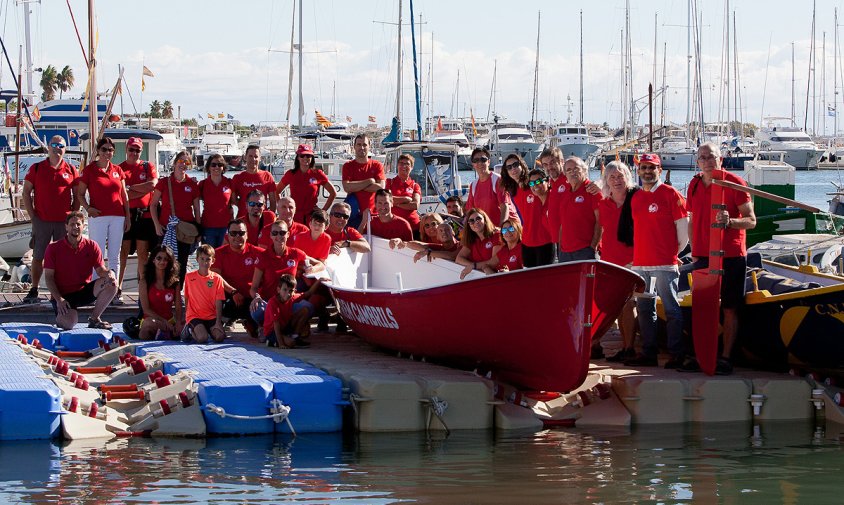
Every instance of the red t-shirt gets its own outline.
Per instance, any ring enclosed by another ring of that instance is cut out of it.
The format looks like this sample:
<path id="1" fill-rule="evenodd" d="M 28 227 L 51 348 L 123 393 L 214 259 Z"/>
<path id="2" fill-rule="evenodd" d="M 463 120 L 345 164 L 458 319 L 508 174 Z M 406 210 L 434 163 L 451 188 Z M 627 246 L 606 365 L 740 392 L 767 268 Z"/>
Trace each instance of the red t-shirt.
<path id="1" fill-rule="evenodd" d="M 274 194 L 276 190 L 276 184 L 272 175 L 268 171 L 260 170 L 255 173 L 251 173 L 244 171 L 238 173 L 232 177 L 232 184 L 234 192 L 237 198 L 234 203 L 242 203 L 237 213 L 238 217 L 242 217 L 246 215 L 248 209 L 246 205 L 248 194 L 252 191 L 257 189 L 263 192 L 268 200 L 270 194 Z"/>
<path id="2" fill-rule="evenodd" d="M 334 232 L 327 228 L 326 229 L 326 233 L 331 239 L 332 243 L 342 242 L 346 240 L 354 241 L 363 239 L 363 235 L 356 229 L 352 227 L 347 227 L 342 230 L 338 232 Z"/>
<path id="3" fill-rule="evenodd" d="M 354 182 L 372 178 L 377 181 L 381 181 L 385 180 L 383 165 L 378 160 L 370 159 L 364 164 L 359 163 L 355 160 L 351 160 L 345 163 L 342 167 L 342 180 Z M 355 194 L 359 204 L 360 211 L 367 209 L 374 211 L 374 192 L 364 191 L 358 191 Z"/>
<path id="4" fill-rule="evenodd" d="M 485 239 L 476 239 L 471 246 L 470 251 L 469 260 L 473 262 L 480 262 L 489 260 L 492 257 L 493 247 L 501 243 L 500 231 L 496 230 L 491 236 Z"/>
<path id="5" fill-rule="evenodd" d="M 98 244 L 92 240 L 82 237 L 75 251 L 71 246 L 66 236 L 65 238 L 51 243 L 46 247 L 43 268 L 54 270 L 54 278 L 59 291 L 63 295 L 81 290 L 92 278 L 93 269 L 103 264 L 102 252 Z"/>
<path id="6" fill-rule="evenodd" d="M 215 185 L 209 177 L 199 182 L 199 191 L 203 204 L 201 223 L 204 227 L 211 228 L 218 228 L 227 227 L 233 216 L 232 206 L 234 206 L 232 185 L 232 181 L 224 176 L 219 184 Z"/>
<path id="7" fill-rule="evenodd" d="M 122 169 L 125 176 L 125 183 L 127 187 L 132 185 L 141 184 L 155 179 L 159 176 L 155 165 L 149 162 L 143 161 L 137 164 L 132 165 L 127 160 L 118 165 Z M 129 203 L 130 208 L 149 208 L 152 197 L 153 190 L 143 196 L 138 198 L 130 198 Z M 145 212 L 143 217 L 150 217 L 149 211 Z"/>
<path id="8" fill-rule="evenodd" d="M 168 320 L 173 319 L 173 308 L 176 294 L 176 288 L 169 288 L 159 289 L 154 284 L 148 287 L 148 302 L 151 310 L 160 316 Z M 144 314 L 144 317 L 149 317 L 149 314 Z"/>
<path id="9" fill-rule="evenodd" d="M 601 242 L 601 259 L 608 262 L 623 266 L 633 263 L 633 247 L 620 242 L 617 237 L 618 226 L 622 208 L 621 206 L 617 206 L 615 202 L 612 198 L 605 198 L 599 204 L 599 221 L 602 227 L 603 231 Z"/>
<path id="10" fill-rule="evenodd" d="M 529 247 L 536 247 L 551 243 L 552 240 L 548 225 L 548 206 L 550 198 L 546 197 L 545 203 L 538 197 L 529 190 L 518 188 L 515 202 L 522 218 L 523 233 L 522 234 L 522 243 Z"/>
<path id="11" fill-rule="evenodd" d="M 503 243 L 503 247 L 497 252 L 498 264 L 498 270 L 502 272 L 504 265 L 511 271 L 521 269 L 523 268 L 522 251 L 522 242 L 518 242 L 513 249 L 508 249 L 507 243 Z"/>
<path id="12" fill-rule="evenodd" d="M 271 226 L 276 220 L 276 215 L 273 211 L 264 210 L 261 217 L 256 225 L 253 225 L 249 219 L 245 215 L 242 219 L 247 229 L 247 241 L 254 245 L 259 245 L 263 230 L 269 231 L 266 226 Z"/>
<path id="13" fill-rule="evenodd" d="M 409 223 L 404 219 L 394 215 L 392 220 L 386 223 L 381 221 L 378 215 L 373 215 L 371 220 L 372 234 L 385 239 L 399 238 L 405 241 L 413 241 L 412 230 Z"/>
<path id="14" fill-rule="evenodd" d="M 577 190 L 568 190 L 564 192 L 560 202 L 560 212 L 564 220 L 561 227 L 561 238 L 560 247 L 563 252 L 570 253 L 591 246 L 594 234 L 596 221 L 595 211 L 602 198 L 600 194 L 591 195 L 585 190 L 590 181 L 586 180 Z"/>
<path id="15" fill-rule="evenodd" d="M 290 247 L 286 247 L 285 253 L 279 257 L 272 248 L 264 251 L 259 258 L 255 267 L 263 271 L 262 282 L 259 291 L 262 298 L 267 299 L 271 297 L 277 292 L 278 278 L 284 274 L 290 274 L 297 278 L 301 266 L 307 260 L 304 252 L 296 248 Z"/>
<path id="16" fill-rule="evenodd" d="M 410 176 L 405 182 L 397 176 L 388 180 L 386 184 L 386 189 L 390 190 L 393 195 L 412 198 L 416 194 L 421 195 L 421 188 Z M 392 210 L 395 215 L 407 220 L 413 229 L 419 228 L 420 219 L 417 210 L 406 210 L 394 205 Z"/>
<path id="17" fill-rule="evenodd" d="M 291 197 L 296 204 L 296 210 L 294 216 L 294 220 L 301 223 L 307 223 L 311 212 L 317 207 L 319 192 L 322 185 L 328 183 L 328 178 L 321 170 L 317 169 L 304 171 L 301 169 L 294 171 L 292 170 L 285 172 L 278 186 L 278 193 L 283 186 L 289 186 Z"/>
<path id="18" fill-rule="evenodd" d="M 328 256 L 332 242 L 331 238 L 328 234 L 324 233 L 318 236 L 316 240 L 312 238 L 310 230 L 293 235 L 293 239 L 290 245 L 303 251 L 306 255 L 324 262 Z"/>
<path id="19" fill-rule="evenodd" d="M 649 191 L 643 189 L 636 192 L 632 198 L 631 207 L 634 224 L 634 250 L 633 265 L 645 267 L 652 266 L 664 266 L 678 264 L 678 242 L 675 221 L 687 216 L 684 200 L 675 188 L 660 182 L 656 187 Z"/>
<path id="20" fill-rule="evenodd" d="M 259 231 L 258 245 L 266 249 L 273 247 L 272 237 L 271 232 L 272 222 L 266 225 Z M 288 241 L 288 245 L 292 245 L 290 241 L 292 237 L 300 233 L 309 232 L 309 227 L 299 222 L 294 221 L 292 224 L 289 224 L 287 236 L 286 237 Z"/>
<path id="21" fill-rule="evenodd" d="M 492 176 L 483 182 L 479 181 L 473 182 L 470 186 L 468 198 L 466 204 L 467 211 L 473 208 L 478 208 L 485 211 L 495 226 L 500 225 L 501 219 L 500 204 L 505 203 L 512 207 L 509 193 L 498 185 L 498 178 Z M 509 217 L 513 218 L 514 211 Z"/>
<path id="22" fill-rule="evenodd" d="M 561 201 L 564 194 L 571 189 L 566 177 L 562 175 L 555 180 L 549 180 L 550 184 L 549 193 L 547 201 L 548 205 L 548 226 L 553 243 L 559 243 L 560 237 L 560 233 L 562 222 L 562 216 L 560 210 Z"/>
<path id="23" fill-rule="evenodd" d="M 56 222 L 64 222 L 71 206 L 73 190 L 79 176 L 77 169 L 62 159 L 55 170 L 50 166 L 49 158 L 31 166 L 24 179 L 32 183 L 34 196 L 33 205 L 36 216 L 43 221 Z"/>
<path id="24" fill-rule="evenodd" d="M 709 257 L 709 244 L 712 220 L 711 201 L 711 184 L 707 187 L 703 182 L 700 175 L 696 175 L 690 182 L 687 191 L 686 207 L 688 212 L 692 213 L 692 256 Z M 746 256 L 746 231 L 742 229 L 726 228 L 724 235 L 723 244 L 725 257 L 735 257 Z M 750 194 L 724 187 L 724 203 L 731 218 L 737 218 L 742 217 L 739 207 L 751 201 Z M 742 178 L 724 170 L 724 180 L 746 187 L 746 183 Z"/>
<path id="25" fill-rule="evenodd" d="M 284 302 L 281 301 L 276 292 L 268 301 L 265 311 L 263 326 L 264 335 L 268 335 L 274 331 L 274 322 L 278 321 L 283 329 L 290 321 L 293 314 L 293 305 L 303 296 L 299 293 L 294 293 L 288 301 Z M 276 335 L 276 339 L 280 339 L 281 335 Z"/>
<path id="26" fill-rule="evenodd" d="M 175 200 L 176 215 L 180 220 L 192 222 L 196 219 L 193 214 L 193 202 L 200 197 L 199 187 L 195 179 L 188 176 L 181 182 L 176 181 L 173 175 L 159 179 L 156 188 L 161 194 L 161 209 L 159 215 L 159 223 L 163 226 L 167 225 L 171 211 L 171 204 L 170 193 L 168 187 L 168 180 L 172 182 L 173 199 Z"/>
<path id="27" fill-rule="evenodd" d="M 248 298 L 255 268 L 264 249 L 247 242 L 244 246 L 243 250 L 239 252 L 234 251 L 229 244 L 225 244 L 219 247 L 215 250 L 215 259 L 212 270 L 216 271 L 232 286 Z"/>
<path id="28" fill-rule="evenodd" d="M 95 162 L 85 167 L 79 181 L 87 185 L 89 204 L 100 211 L 100 216 L 125 216 L 123 195 L 124 189 L 124 173 L 120 167 L 111 163 L 104 169 L 99 168 Z"/>

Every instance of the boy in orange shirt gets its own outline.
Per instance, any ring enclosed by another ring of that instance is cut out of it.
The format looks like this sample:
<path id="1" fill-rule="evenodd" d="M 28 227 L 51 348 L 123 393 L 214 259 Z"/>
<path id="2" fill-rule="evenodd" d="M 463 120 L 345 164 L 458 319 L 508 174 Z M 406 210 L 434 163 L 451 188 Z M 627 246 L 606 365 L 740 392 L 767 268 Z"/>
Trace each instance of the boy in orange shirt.
<path id="1" fill-rule="evenodd" d="M 190 272 L 186 275 L 184 283 L 184 291 L 186 306 L 186 323 L 181 338 L 183 342 L 194 341 L 201 344 L 207 342 L 210 336 L 216 342 L 221 342 L 226 338 L 222 323 L 222 308 L 225 297 L 225 282 L 220 275 L 209 270 L 213 263 L 215 252 L 209 244 L 203 244 L 197 250 L 196 255 L 198 266 L 198 270 Z"/>
<path id="2" fill-rule="evenodd" d="M 265 314 L 263 331 L 267 341 L 267 345 L 272 347 L 277 346 L 284 348 L 303 347 L 309 347 L 307 340 L 310 333 L 310 319 L 312 311 L 308 304 L 298 304 L 303 294 L 295 292 L 296 280 L 291 274 L 284 274 L 279 278 L 276 295 L 271 298 L 267 303 Z"/>

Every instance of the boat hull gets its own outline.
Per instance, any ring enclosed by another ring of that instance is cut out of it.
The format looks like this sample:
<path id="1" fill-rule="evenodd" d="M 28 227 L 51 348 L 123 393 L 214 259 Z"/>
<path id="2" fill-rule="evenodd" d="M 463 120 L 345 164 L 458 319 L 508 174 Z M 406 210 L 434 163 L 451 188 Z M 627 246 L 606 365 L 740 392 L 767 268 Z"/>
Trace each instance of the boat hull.
<path id="1" fill-rule="evenodd" d="M 604 334 L 634 291 L 643 289 L 643 280 L 631 271 L 602 261 L 585 261 L 536 268 L 480 277 L 425 289 L 368 291 L 331 286 L 340 314 L 361 338 L 376 345 L 421 357 L 440 359 L 464 366 L 492 371 L 497 380 L 533 390 L 569 391 L 581 385 L 588 371 L 592 336 Z M 508 307 L 504 312 L 496 311 L 496 307 Z"/>
<path id="2" fill-rule="evenodd" d="M 32 226 L 30 220 L 20 221 L 0 225 L 0 257 L 7 259 L 19 258 L 23 257 L 30 248 L 30 241 L 32 237 Z"/>
<path id="3" fill-rule="evenodd" d="M 578 157 L 585 161 L 590 161 L 596 154 L 598 150 L 598 145 L 588 144 L 561 144 L 557 146 L 562 152 L 564 159 L 573 156 Z"/>

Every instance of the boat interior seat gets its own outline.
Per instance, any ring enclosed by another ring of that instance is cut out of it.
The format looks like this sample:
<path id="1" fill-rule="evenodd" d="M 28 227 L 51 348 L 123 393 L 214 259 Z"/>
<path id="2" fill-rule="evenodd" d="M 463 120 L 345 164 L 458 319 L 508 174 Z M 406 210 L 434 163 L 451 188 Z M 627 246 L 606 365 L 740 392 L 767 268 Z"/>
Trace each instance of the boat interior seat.
<path id="1" fill-rule="evenodd" d="M 820 284 L 813 282 L 804 283 L 790 278 L 775 274 L 760 268 L 748 269 L 748 274 L 753 271 L 757 273 L 757 279 L 759 290 L 766 290 L 774 295 L 796 292 L 822 287 Z M 746 291 L 751 292 L 754 288 L 752 278 L 749 274 L 746 279 Z"/>

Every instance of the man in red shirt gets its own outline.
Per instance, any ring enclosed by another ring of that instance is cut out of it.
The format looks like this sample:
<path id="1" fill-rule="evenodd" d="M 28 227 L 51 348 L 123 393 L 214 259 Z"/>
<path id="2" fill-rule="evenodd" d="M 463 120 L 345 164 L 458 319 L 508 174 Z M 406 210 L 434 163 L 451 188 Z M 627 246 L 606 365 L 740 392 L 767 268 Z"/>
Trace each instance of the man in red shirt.
<path id="1" fill-rule="evenodd" d="M 269 231 L 267 227 L 271 226 L 276 220 L 276 216 L 274 212 L 267 210 L 265 205 L 266 199 L 264 194 L 259 190 L 253 190 L 248 196 L 245 206 L 247 212 L 244 217 L 240 218 L 246 226 L 248 231 L 247 239 L 249 243 L 256 245 L 260 245 L 262 234 L 265 230 Z"/>
<path id="2" fill-rule="evenodd" d="M 296 210 L 296 204 L 292 197 L 284 196 L 277 199 L 277 206 L 278 214 L 275 219 L 284 221 L 288 224 L 289 236 L 291 238 L 301 233 L 309 231 L 309 227 L 301 222 L 295 220 Z M 265 225 L 259 233 L 258 245 L 266 249 L 273 246 L 271 234 L 272 221 Z"/>
<path id="3" fill-rule="evenodd" d="M 276 184 L 271 173 L 265 170 L 259 170 L 260 160 L 260 147 L 256 145 L 251 145 L 247 147 L 244 157 L 246 160 L 246 170 L 237 174 L 232 179 L 232 183 L 235 195 L 235 204 L 238 208 L 237 216 L 241 217 L 245 216 L 248 210 L 245 204 L 250 194 L 254 190 L 259 190 L 264 194 L 267 204 L 267 209 L 274 212 L 276 208 Z"/>
<path id="4" fill-rule="evenodd" d="M 623 363 L 629 366 L 658 366 L 656 295 L 662 300 L 667 320 L 668 346 L 671 359 L 665 364 L 665 368 L 679 368 L 684 364 L 685 348 L 683 341 L 683 322 L 677 294 L 679 274 L 678 263 L 678 253 L 684 249 L 688 241 L 688 220 L 683 197 L 673 188 L 660 181 L 661 161 L 659 155 L 647 153 L 641 156 L 638 168 L 638 174 L 642 183 L 642 190 L 636 192 L 632 198 L 631 207 L 634 226 L 634 246 L 633 269 L 645 279 L 646 292 L 637 298 L 638 317 L 643 344 L 643 352 Z"/>
<path id="5" fill-rule="evenodd" d="M 47 286 L 50 292 L 52 305 L 56 314 L 56 325 L 65 330 L 72 329 L 78 320 L 77 308 L 94 303 L 92 314 L 88 321 L 90 328 L 111 329 L 111 325 L 99 318 L 117 293 L 117 280 L 114 272 L 105 268 L 101 250 L 96 242 L 83 237 L 82 233 L 85 223 L 85 215 L 76 209 L 68 214 L 66 220 L 66 234 L 64 238 L 51 243 L 46 250 L 44 260 L 44 273 Z M 96 270 L 99 277 L 96 281 L 92 280 L 92 270 Z"/>
<path id="6" fill-rule="evenodd" d="M 367 158 L 370 145 L 370 140 L 366 134 L 358 134 L 354 140 L 355 159 L 345 163 L 342 168 L 342 182 L 343 188 L 347 195 L 346 201 L 355 200 L 357 208 L 350 207 L 350 220 L 348 225 L 358 228 L 358 231 L 362 231 L 365 222 L 374 209 L 374 192 L 385 187 L 384 167 L 379 161 Z"/>
<path id="7" fill-rule="evenodd" d="M 386 187 L 392 193 L 393 203 L 393 213 L 397 216 L 407 220 L 411 227 L 415 239 L 419 239 L 419 228 L 420 218 L 417 210 L 421 200 L 421 187 L 410 176 L 414 163 L 414 159 L 412 155 L 405 153 L 400 155 L 397 164 L 397 176 L 389 180 Z"/>
<path id="8" fill-rule="evenodd" d="M 498 227 L 507 219 L 519 219 L 510 198 L 510 194 L 500 186 L 500 176 L 490 170 L 490 153 L 485 147 L 477 147 L 472 151 L 471 160 L 478 178 L 469 185 L 469 193 L 465 207 L 466 213 L 473 208 L 482 209 L 488 215 L 494 226 Z"/>
<path id="9" fill-rule="evenodd" d="M 138 276 L 140 277 L 147 262 L 151 245 L 157 243 L 158 239 L 149 209 L 153 191 L 158 181 L 158 173 L 154 164 L 140 159 L 143 146 L 142 140 L 137 137 L 131 137 L 127 140 L 126 149 L 126 160 L 119 165 L 125 176 L 125 182 L 129 198 L 130 216 L 130 230 L 124 233 L 120 255 L 119 289 L 122 289 L 126 265 L 129 255 L 133 250 L 137 251 Z"/>
<path id="10" fill-rule="evenodd" d="M 588 168 L 584 161 L 577 157 L 569 157 L 564 163 L 564 170 L 569 188 L 560 194 L 558 210 L 561 224 L 559 255 L 560 262 L 596 259 L 601 237 L 602 229 L 598 221 L 598 206 L 602 198 L 601 194 L 591 194 L 586 190 L 589 184 L 588 175 Z"/>
<path id="11" fill-rule="evenodd" d="M 341 248 L 348 248 L 352 251 L 357 252 L 370 252 L 371 249 L 368 243 L 357 229 L 348 225 L 351 211 L 349 204 L 342 202 L 337 202 L 332 206 L 329 221 L 329 225 L 326 229 L 326 232 L 332 240 L 331 253 L 339 255 Z"/>
<path id="12" fill-rule="evenodd" d="M 410 224 L 404 219 L 395 215 L 392 211 L 393 205 L 393 198 L 391 192 L 385 189 L 380 189 L 375 194 L 375 206 L 377 214 L 373 216 L 370 222 L 372 229 L 372 234 L 387 239 L 399 238 L 405 241 L 413 241 L 413 234 Z"/>
<path id="13" fill-rule="evenodd" d="M 215 260 L 211 270 L 220 274 L 227 283 L 235 289 L 226 293 L 226 300 L 223 306 L 223 317 L 230 320 L 242 319 L 245 328 L 250 337 L 257 338 L 257 326 L 250 317 L 249 306 L 251 302 L 250 290 L 256 264 L 263 253 L 263 249 L 248 242 L 247 237 L 247 228 L 242 220 L 236 219 L 229 223 L 227 231 L 228 242 L 215 250 Z"/>
<path id="14" fill-rule="evenodd" d="M 66 143 L 63 137 L 56 135 L 51 138 L 48 150 L 48 158 L 31 166 L 24 180 L 22 194 L 24 206 L 32 222 L 32 236 L 33 258 L 31 270 L 32 287 L 23 301 L 28 304 L 38 301 L 38 286 L 42 277 L 44 254 L 49 243 L 54 240 L 61 240 L 66 235 L 66 222 L 67 212 L 80 209 L 80 202 L 74 198 L 74 186 L 79 176 L 77 170 L 63 159 Z"/>
<path id="15" fill-rule="evenodd" d="M 730 357 L 738 331 L 738 310 L 744 302 L 747 260 L 746 243 L 746 230 L 755 228 L 756 220 L 750 195 L 746 192 L 723 188 L 725 209 L 717 211 L 716 222 L 726 227 L 723 240 L 723 274 L 721 284 L 721 307 L 723 311 L 723 340 L 722 355 L 716 362 L 715 374 L 728 375 L 733 371 Z M 746 182 L 741 178 L 722 169 L 720 150 L 716 144 L 708 142 L 699 146 L 697 162 L 701 172 L 692 178 L 687 190 L 687 208 L 690 215 L 689 228 L 695 269 L 708 268 L 711 226 L 710 217 L 712 180 L 717 171 L 722 171 L 721 178 L 727 181 L 746 186 Z M 692 360 L 688 360 L 684 369 L 699 370 L 698 364 Z"/>

